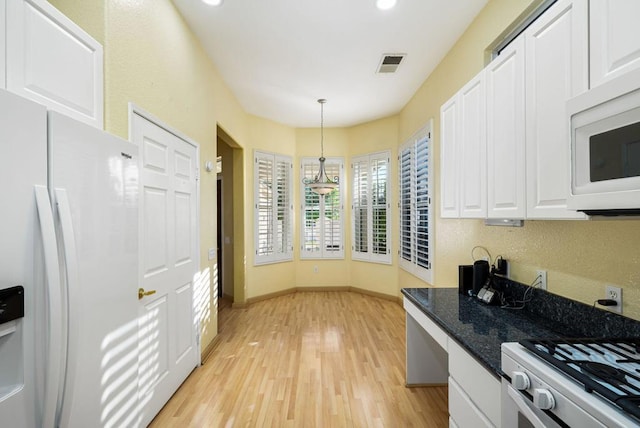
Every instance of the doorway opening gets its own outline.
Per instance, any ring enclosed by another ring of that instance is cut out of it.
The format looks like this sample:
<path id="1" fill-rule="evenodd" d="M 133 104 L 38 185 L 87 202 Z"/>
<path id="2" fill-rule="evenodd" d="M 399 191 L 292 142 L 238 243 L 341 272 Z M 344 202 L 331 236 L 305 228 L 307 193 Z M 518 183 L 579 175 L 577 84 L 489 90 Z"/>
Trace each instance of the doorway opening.
<path id="1" fill-rule="evenodd" d="M 217 127 L 217 148 L 216 214 L 217 276 L 218 282 L 217 286 L 218 314 L 236 303 L 244 301 L 244 279 L 242 263 L 238 263 L 244 253 L 244 213 L 243 202 L 244 194 L 242 178 L 243 170 L 243 158 L 242 149 L 225 131 Z M 223 327 L 224 317 L 218 316 L 218 328 Z"/>

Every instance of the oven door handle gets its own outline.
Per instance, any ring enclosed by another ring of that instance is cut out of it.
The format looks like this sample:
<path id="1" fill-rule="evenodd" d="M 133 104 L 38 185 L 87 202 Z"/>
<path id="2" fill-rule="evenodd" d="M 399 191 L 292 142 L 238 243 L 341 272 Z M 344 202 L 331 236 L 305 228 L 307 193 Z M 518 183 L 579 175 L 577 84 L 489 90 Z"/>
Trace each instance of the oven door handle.
<path id="1" fill-rule="evenodd" d="M 535 428 L 546 428 L 545 425 L 531 408 L 528 402 L 522 398 L 521 394 L 510 385 L 507 385 L 507 390 L 510 397 L 515 403 L 518 408 Z"/>

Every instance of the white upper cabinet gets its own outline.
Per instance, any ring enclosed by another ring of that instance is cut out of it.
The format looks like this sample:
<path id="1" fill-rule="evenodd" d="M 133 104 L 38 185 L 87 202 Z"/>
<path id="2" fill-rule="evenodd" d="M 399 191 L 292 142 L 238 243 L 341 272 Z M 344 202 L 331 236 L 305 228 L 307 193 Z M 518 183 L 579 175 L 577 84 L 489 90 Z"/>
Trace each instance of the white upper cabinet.
<path id="1" fill-rule="evenodd" d="M 459 132 L 458 102 L 459 98 L 457 94 L 441 106 L 440 121 L 440 147 L 441 155 L 440 170 L 441 192 L 440 196 L 441 206 L 441 218 L 458 218 L 460 213 L 458 192 L 459 182 L 458 158 Z"/>
<path id="2" fill-rule="evenodd" d="M 484 73 L 484 69 L 441 107 L 441 218 L 485 218 L 487 213 L 486 146 L 486 107 Z"/>
<path id="3" fill-rule="evenodd" d="M 6 0 L 0 0 L 0 89 L 6 88 Z"/>
<path id="4" fill-rule="evenodd" d="M 460 199 L 460 218 L 485 218 L 487 214 L 487 159 L 486 136 L 486 100 L 484 70 L 459 90 L 459 100 L 460 122 L 459 143 L 460 183 L 459 187 Z"/>
<path id="5" fill-rule="evenodd" d="M 44 0 L 11 0 L 6 2 L 6 85 L 7 89 L 96 127 L 103 129 L 103 51 L 102 46 L 68 18 Z"/>
<path id="6" fill-rule="evenodd" d="M 566 100 L 588 89 L 588 58 L 587 0 L 560 0 L 555 4 L 528 28 L 525 34 L 526 46 L 526 146 L 527 178 L 527 219 L 557 219 L 586 218 L 582 213 L 567 210 L 566 202 L 570 187 L 569 177 L 570 167 L 570 137 L 569 122 L 566 110 Z"/>
<path id="7" fill-rule="evenodd" d="M 590 87 L 594 87 L 633 69 L 640 68 L 640 26 L 638 22 L 640 15 L 640 0 L 591 0 L 589 6 L 590 70 Z"/>
<path id="8" fill-rule="evenodd" d="M 526 214 L 525 199 L 525 152 L 524 59 L 524 38 L 520 36 L 507 46 L 486 68 L 487 104 L 488 210 L 488 218 L 524 219 Z"/>

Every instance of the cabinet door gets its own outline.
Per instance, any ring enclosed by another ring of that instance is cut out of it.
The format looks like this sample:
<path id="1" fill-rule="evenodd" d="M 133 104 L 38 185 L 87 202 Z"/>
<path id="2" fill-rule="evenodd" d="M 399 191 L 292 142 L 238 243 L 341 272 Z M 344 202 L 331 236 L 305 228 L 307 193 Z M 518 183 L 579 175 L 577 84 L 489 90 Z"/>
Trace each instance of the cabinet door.
<path id="1" fill-rule="evenodd" d="M 6 54 L 7 70 L 6 81 L 8 90 L 43 104 L 55 110 L 102 129 L 103 125 L 103 50 L 100 44 L 45 0 L 11 0 L 7 2 Z"/>
<path id="2" fill-rule="evenodd" d="M 570 133 L 566 105 L 568 99 L 588 89 L 587 38 L 587 0 L 560 0 L 531 25 L 525 34 L 526 44 L 526 146 L 527 172 L 527 219 L 558 219 L 585 218 L 584 214 L 567 210 L 567 199 L 570 187 Z"/>
<path id="3" fill-rule="evenodd" d="M 0 0 L 0 89 L 6 88 L 6 0 Z"/>
<path id="4" fill-rule="evenodd" d="M 504 49 L 486 68 L 487 98 L 488 202 L 488 218 L 524 219 L 525 215 L 525 142 L 524 118 L 525 114 L 524 101 L 524 38 L 520 36 Z"/>
<path id="5" fill-rule="evenodd" d="M 463 406 L 477 409 L 478 413 L 483 414 L 493 426 L 499 426 L 501 417 L 501 403 L 499 399 L 501 391 L 501 384 L 499 380 L 454 340 L 450 339 L 448 343 L 449 372 L 450 378 L 454 380 L 461 396 L 466 397 L 466 401 L 470 402 L 470 406 Z M 454 420 L 461 426 L 482 426 L 483 424 L 476 425 L 472 424 L 468 425 L 464 423 L 461 417 L 450 412 Z M 478 422 L 483 418 L 474 417 Z M 450 408 L 453 403 L 449 402 Z M 454 384 L 450 380 L 450 385 Z"/>
<path id="6" fill-rule="evenodd" d="M 458 147 L 459 141 L 458 98 L 457 94 L 441 107 L 440 133 L 441 135 L 440 141 L 441 161 L 440 169 L 441 191 L 440 199 L 441 201 L 441 218 L 455 218 L 459 217 L 458 175 Z"/>
<path id="7" fill-rule="evenodd" d="M 590 86 L 594 87 L 629 71 L 640 67 L 640 26 L 637 19 L 640 15 L 640 1 L 634 0 L 591 0 L 589 16 L 590 60 Z"/>
<path id="8" fill-rule="evenodd" d="M 458 176 L 460 181 L 460 218 L 487 218 L 487 163 L 486 140 L 486 102 L 484 74 L 484 70 L 463 87 L 459 93 L 460 115 L 459 160 L 460 168 Z"/>

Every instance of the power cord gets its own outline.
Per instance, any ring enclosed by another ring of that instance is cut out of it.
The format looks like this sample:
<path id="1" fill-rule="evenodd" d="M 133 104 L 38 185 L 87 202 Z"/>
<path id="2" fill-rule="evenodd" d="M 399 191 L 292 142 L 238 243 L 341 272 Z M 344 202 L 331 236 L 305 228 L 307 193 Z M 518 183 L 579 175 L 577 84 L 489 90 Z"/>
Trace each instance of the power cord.
<path id="1" fill-rule="evenodd" d="M 474 246 L 471 251 L 471 257 L 474 262 L 477 260 L 479 260 L 474 257 L 474 251 L 477 249 L 482 249 L 487 254 L 489 262 L 490 260 L 491 262 L 492 258 L 490 253 L 485 247 L 481 246 Z"/>
<path id="2" fill-rule="evenodd" d="M 503 299 L 503 303 L 501 307 L 505 309 L 522 310 L 525 306 L 525 305 L 531 301 L 533 296 L 531 294 L 534 288 L 539 288 L 542 283 L 541 278 L 543 277 L 539 274 L 532 282 L 529 286 L 529 288 L 525 291 L 521 300 L 514 300 L 511 302 L 506 302 L 506 299 Z"/>

